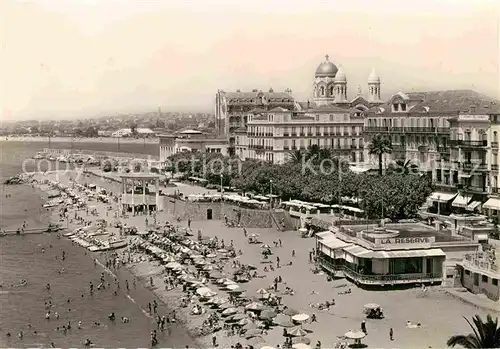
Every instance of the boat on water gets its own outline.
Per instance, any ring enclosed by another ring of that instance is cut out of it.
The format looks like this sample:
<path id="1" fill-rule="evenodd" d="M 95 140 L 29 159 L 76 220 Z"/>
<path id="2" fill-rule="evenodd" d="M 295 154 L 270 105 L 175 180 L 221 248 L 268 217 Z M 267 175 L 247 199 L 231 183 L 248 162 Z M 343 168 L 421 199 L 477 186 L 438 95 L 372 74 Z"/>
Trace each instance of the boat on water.
<path id="1" fill-rule="evenodd" d="M 115 240 L 101 241 L 96 241 L 95 245 L 88 247 L 87 249 L 92 252 L 97 252 L 113 250 L 123 248 L 127 246 L 128 244 L 126 240 L 120 239 L 113 239 Z"/>
<path id="2" fill-rule="evenodd" d="M 49 233 L 56 232 L 63 230 L 63 229 L 59 224 L 55 223 L 50 223 L 45 231 Z"/>

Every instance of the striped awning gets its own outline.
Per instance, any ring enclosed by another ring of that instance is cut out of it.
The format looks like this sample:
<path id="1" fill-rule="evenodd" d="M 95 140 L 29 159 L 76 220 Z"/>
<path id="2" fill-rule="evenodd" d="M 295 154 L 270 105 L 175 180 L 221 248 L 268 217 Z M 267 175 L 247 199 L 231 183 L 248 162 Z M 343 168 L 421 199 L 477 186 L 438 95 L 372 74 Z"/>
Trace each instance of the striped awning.
<path id="1" fill-rule="evenodd" d="M 381 252 L 385 258 L 400 258 L 423 257 L 432 257 L 447 256 L 441 249 L 433 248 L 435 249 L 427 249 L 409 250 L 387 251 Z"/>
<path id="2" fill-rule="evenodd" d="M 482 204 L 481 203 L 480 201 L 473 201 L 468 205 L 467 205 L 466 209 L 469 211 L 473 211 Z"/>
<path id="3" fill-rule="evenodd" d="M 451 200 L 456 197 L 458 193 L 447 193 L 439 192 L 435 192 L 431 194 L 429 198 L 433 201 L 443 203 L 445 203 Z"/>
<path id="4" fill-rule="evenodd" d="M 458 194 L 454 200 L 452 204 L 453 207 L 457 207 L 466 208 L 472 198 L 472 196 L 462 195 L 463 194 Z"/>
<path id="5" fill-rule="evenodd" d="M 483 208 L 491 209 L 496 210 L 500 210 L 500 200 L 495 198 L 491 198 L 483 204 Z"/>

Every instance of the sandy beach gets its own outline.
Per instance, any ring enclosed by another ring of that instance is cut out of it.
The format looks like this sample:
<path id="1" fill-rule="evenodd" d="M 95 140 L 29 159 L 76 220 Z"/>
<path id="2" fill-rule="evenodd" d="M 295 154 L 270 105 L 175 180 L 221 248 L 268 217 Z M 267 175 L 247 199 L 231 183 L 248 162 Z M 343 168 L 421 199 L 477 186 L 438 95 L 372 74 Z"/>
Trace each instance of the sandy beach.
<path id="1" fill-rule="evenodd" d="M 314 239 L 301 238 L 299 232 L 280 232 L 273 229 L 247 229 L 249 234 L 259 234 L 260 244 L 249 244 L 241 228 L 227 228 L 219 221 L 195 221 L 190 224 L 194 232 L 200 230 L 204 236 L 217 237 L 227 245 L 233 242 L 235 250 L 240 250 L 244 253 L 236 258 L 240 263 L 254 265 L 263 277 L 253 278 L 247 283 L 241 285 L 248 297 L 257 297 L 257 290 L 270 288 L 275 278 L 280 277 L 284 281 L 278 284 L 278 290 L 282 294 L 282 303 L 295 310 L 316 317 L 317 321 L 303 324 L 303 328 L 308 330 L 312 347 L 320 340 L 322 347 L 334 347 L 348 330 L 359 330 L 362 321 L 366 320 L 367 335 L 362 342 L 371 347 L 398 347 L 403 348 L 444 347 L 448 338 L 454 334 L 469 333 L 469 328 L 463 317 L 478 314 L 484 316 L 485 312 L 450 296 L 441 287 L 433 287 L 424 292 L 420 289 L 371 291 L 363 290 L 343 279 L 329 282 L 323 273 L 313 274 L 314 265 L 309 260 L 309 253 L 314 247 Z M 169 291 L 157 286 L 153 291 L 172 309 L 176 309 L 180 321 L 191 331 L 200 326 L 213 310 L 209 310 L 204 315 L 190 315 L 191 307 L 180 308 L 180 300 L 183 295 L 181 286 Z M 141 260 L 126 265 L 146 285 L 152 276 L 155 285 L 163 285 L 165 268 L 155 261 Z M 263 335 L 262 343 L 275 347 L 283 344 L 283 328 L 276 326 Z M 364 319 L 363 308 L 365 303 L 379 303 L 384 311 L 385 319 L 377 320 Z M 227 348 L 238 343 L 247 344 L 246 339 L 237 335 L 231 336 L 219 331 L 216 335 L 219 346 Z M 80 176 L 80 183 L 93 183 L 117 193 L 117 184 L 97 177 Z M 261 244 L 270 245 L 273 253 L 270 257 L 275 271 L 264 271 L 264 267 L 270 265 L 262 263 Z M 92 202 L 100 215 L 85 218 L 93 220 L 103 218 L 111 221 L 115 207 L 106 214 L 106 204 Z M 146 228 L 145 216 L 132 216 L 126 219 L 119 218 L 130 226 L 136 226 L 140 231 Z M 57 180 L 69 186 L 69 172 L 63 175 L 53 173 L 37 179 Z M 318 310 L 316 304 L 335 299 L 335 305 L 328 310 Z M 159 212 L 156 217 L 157 222 L 175 221 L 167 212 Z M 230 260 L 225 264 L 223 273 L 230 278 L 234 270 Z M 211 345 L 212 335 L 198 338 L 206 348 Z M 200 192 L 200 188 L 188 188 L 180 185 L 179 190 Z M 421 323 L 420 328 L 408 328 L 406 322 Z M 210 288 L 223 296 L 224 292 L 211 283 Z M 286 287 L 294 290 L 294 295 L 283 294 Z M 63 222 L 71 230 L 79 225 Z M 394 334 L 393 341 L 389 337 L 389 331 L 392 327 Z M 276 257 L 280 257 L 281 267 L 277 268 Z M 282 247 L 275 247 L 274 243 L 282 240 Z M 342 295 L 348 288 L 352 293 Z M 186 227 L 188 222 L 179 222 Z M 117 233 L 116 228 L 109 231 Z"/>

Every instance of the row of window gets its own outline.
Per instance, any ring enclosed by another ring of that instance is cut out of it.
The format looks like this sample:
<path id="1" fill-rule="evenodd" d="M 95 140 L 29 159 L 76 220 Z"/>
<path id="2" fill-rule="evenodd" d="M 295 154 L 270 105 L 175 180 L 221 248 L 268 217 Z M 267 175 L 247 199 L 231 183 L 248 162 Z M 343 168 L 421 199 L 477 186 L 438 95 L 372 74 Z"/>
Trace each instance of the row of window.
<path id="1" fill-rule="evenodd" d="M 338 135 L 342 136 L 353 135 L 360 135 L 362 132 L 362 127 L 354 126 L 350 127 L 346 126 L 342 127 L 341 126 L 319 127 L 320 126 L 312 127 L 285 127 L 281 128 L 260 126 L 250 126 L 247 132 L 251 135 L 260 136 L 266 136 L 281 133 L 285 136 L 302 135 L 323 136 L 328 135 Z"/>
<path id="2" fill-rule="evenodd" d="M 488 283 L 489 279 L 487 275 L 481 275 L 481 282 L 484 283 Z M 491 281 L 492 285 L 497 286 L 498 286 L 498 279 L 494 278 L 491 278 Z M 465 274 L 469 276 L 472 273 L 468 270 L 464 270 Z M 475 281 L 476 286 L 478 286 L 478 285 Z"/>
<path id="3" fill-rule="evenodd" d="M 327 147 L 335 149 L 337 148 L 341 149 L 350 148 L 363 149 L 364 145 L 363 138 L 342 139 L 336 138 L 338 139 L 298 139 L 300 140 L 292 139 L 293 140 L 284 139 L 282 144 L 286 149 L 287 147 L 296 148 L 300 147 L 303 148 L 308 147 L 313 145 L 317 145 L 321 147 Z M 258 140 L 251 139 L 249 145 L 250 148 L 257 146 L 264 146 L 269 147 L 282 146 L 277 144 L 272 140 L 268 139 L 264 139 Z M 241 145 L 236 139 L 236 146 Z"/>
<path id="4" fill-rule="evenodd" d="M 366 119 L 365 125 L 368 127 L 429 127 L 433 128 L 437 127 L 446 128 L 450 127 L 448 120 L 445 117 L 435 118 L 409 117 L 407 118 L 370 118 Z"/>

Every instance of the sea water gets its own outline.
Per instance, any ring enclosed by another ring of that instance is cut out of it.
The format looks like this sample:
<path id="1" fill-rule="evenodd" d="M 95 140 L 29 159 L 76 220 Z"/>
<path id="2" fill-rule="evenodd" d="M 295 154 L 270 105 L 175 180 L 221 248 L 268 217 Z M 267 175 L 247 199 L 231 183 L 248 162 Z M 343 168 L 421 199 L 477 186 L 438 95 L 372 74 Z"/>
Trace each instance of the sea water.
<path id="1" fill-rule="evenodd" d="M 148 347 L 150 343 L 150 333 L 155 327 L 155 322 L 144 314 L 143 310 L 155 298 L 151 291 L 141 287 L 141 283 L 127 295 L 122 290 L 115 296 L 113 291 L 94 291 L 93 297 L 89 293 L 89 281 L 98 286 L 102 269 L 94 264 L 92 256 L 82 248 L 74 245 L 67 239 L 59 239 L 53 234 L 34 234 L 30 235 L 0 237 L 0 322 L 0 347 L 48 347 L 52 342 L 57 347 L 82 347 L 84 340 L 88 338 L 98 347 Z M 0 226 L 4 229 L 15 229 L 26 222 L 29 227 L 45 226 L 50 219 L 48 211 L 41 209 L 44 199 L 39 191 L 28 185 L 5 186 L 0 184 Z M 39 151 L 43 145 L 35 143 L 0 142 L 0 182 L 22 170 L 23 161 Z M 195 345 L 182 327 L 173 327 L 171 333 L 163 333 L 159 335 L 160 347 L 182 347 Z M 132 276 L 124 268 L 115 272 L 124 290 L 125 280 L 132 280 Z M 53 303 L 51 320 L 45 319 L 47 301 Z M 26 172 L 37 170 L 37 165 L 31 160 L 25 163 Z M 66 333 L 56 329 L 71 322 L 72 329 Z M 169 310 L 160 303 L 159 315 L 167 315 Z M 113 311 L 118 320 L 112 323 L 107 316 Z M 121 324 L 120 319 L 123 315 L 131 320 L 128 324 Z M 10 287 L 19 283 L 23 279 L 28 281 L 26 286 Z M 50 170 L 51 165 L 46 162 L 40 170 Z M 23 339 L 17 338 L 20 331 L 24 333 Z M 62 261 L 62 251 L 66 252 L 66 259 Z M 79 321 L 83 322 L 80 330 L 76 327 Z M 55 319 L 54 312 L 59 313 L 59 319 Z M 50 282 L 50 290 L 45 289 Z M 101 326 L 93 326 L 98 321 Z"/>

